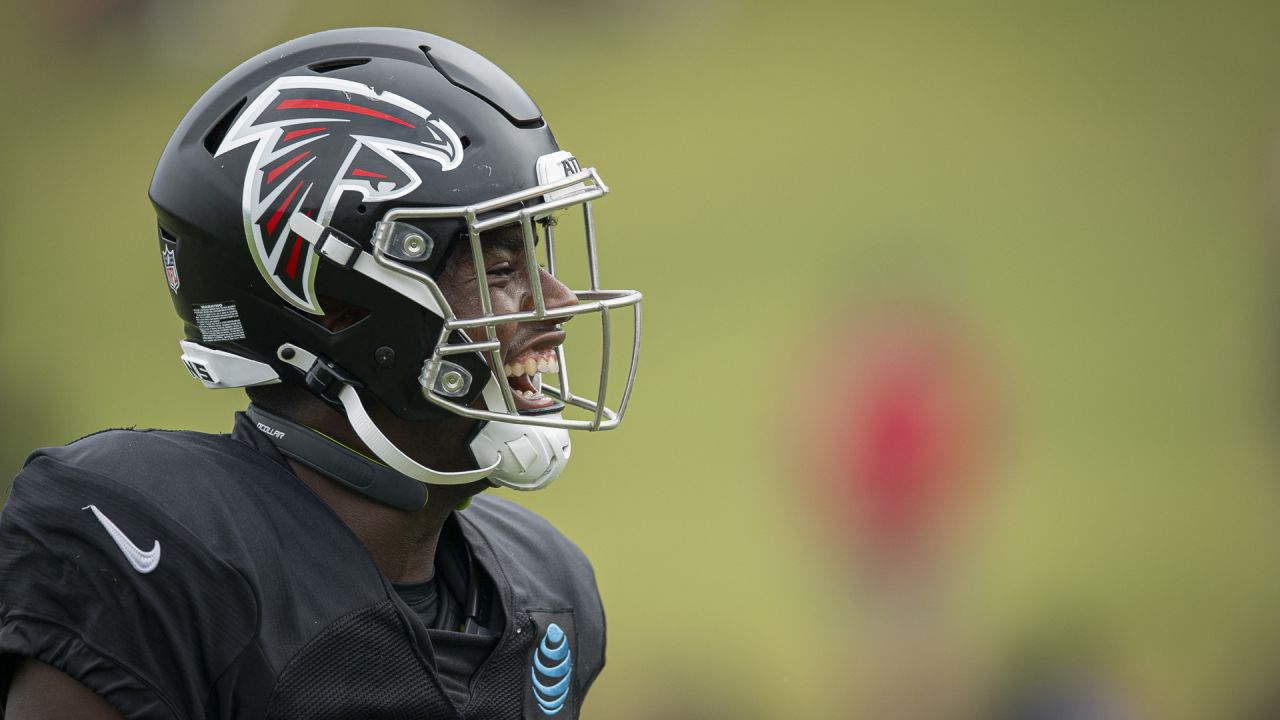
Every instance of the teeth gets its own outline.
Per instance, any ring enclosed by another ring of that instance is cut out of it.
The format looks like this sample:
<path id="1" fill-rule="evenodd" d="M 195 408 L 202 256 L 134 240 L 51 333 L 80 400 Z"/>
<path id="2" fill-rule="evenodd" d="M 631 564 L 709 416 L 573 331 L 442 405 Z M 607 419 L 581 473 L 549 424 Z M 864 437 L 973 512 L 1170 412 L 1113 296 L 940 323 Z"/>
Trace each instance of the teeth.
<path id="1" fill-rule="evenodd" d="M 547 353 L 536 357 L 527 357 L 523 360 L 517 360 L 504 365 L 505 375 L 509 377 L 519 377 L 527 375 L 532 377 L 539 373 L 558 373 L 560 368 L 557 357 L 552 353 Z"/>

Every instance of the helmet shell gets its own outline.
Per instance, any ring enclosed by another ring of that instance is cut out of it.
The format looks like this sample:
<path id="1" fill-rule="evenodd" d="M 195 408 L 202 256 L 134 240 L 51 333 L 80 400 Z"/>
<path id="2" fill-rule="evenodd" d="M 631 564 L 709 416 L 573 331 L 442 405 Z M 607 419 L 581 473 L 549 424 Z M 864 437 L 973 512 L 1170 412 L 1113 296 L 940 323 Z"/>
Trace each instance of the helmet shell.
<path id="1" fill-rule="evenodd" d="M 158 219 L 162 250 L 172 253 L 171 297 L 189 340 L 271 365 L 285 382 L 302 383 L 302 374 L 276 357 L 276 348 L 288 341 L 333 362 L 402 418 L 419 422 L 444 411 L 423 398 L 417 375 L 440 335 L 442 318 L 380 284 L 325 260 L 288 229 L 287 216 L 300 211 L 344 234 L 369 252 L 375 224 L 393 207 L 463 207 L 538 185 L 536 159 L 559 149 L 537 106 L 508 75 L 474 51 L 432 34 L 393 28 L 358 28 L 323 32 L 290 41 L 241 64 L 211 87 L 184 117 L 161 156 L 149 191 Z M 434 277 L 466 231 L 461 218 L 410 220 L 431 239 L 431 251 L 410 264 Z M 330 308 L 356 308 L 362 318 L 333 331 L 319 319 Z M 489 371 L 477 355 L 458 358 L 477 380 L 489 378 Z M 485 382 L 474 382 L 466 402 L 482 391 Z"/>

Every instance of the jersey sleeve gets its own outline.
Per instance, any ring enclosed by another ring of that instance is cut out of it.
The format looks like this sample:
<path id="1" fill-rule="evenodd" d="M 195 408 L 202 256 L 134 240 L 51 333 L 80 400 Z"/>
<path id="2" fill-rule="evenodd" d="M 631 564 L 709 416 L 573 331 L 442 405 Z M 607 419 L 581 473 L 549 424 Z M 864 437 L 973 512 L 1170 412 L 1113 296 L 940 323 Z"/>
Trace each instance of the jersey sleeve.
<path id="1" fill-rule="evenodd" d="M 33 658 L 60 669 L 106 699 L 129 718 L 201 717 L 215 682 L 254 637 L 256 605 L 251 586 L 237 569 L 218 557 L 155 504 L 139 486 L 60 459 L 56 453 L 36 453 L 17 477 L 0 518 L 0 660 L 0 673 L 11 670 L 21 658 Z M 7 686 L 7 678 L 0 678 L 0 690 Z M 181 468 L 171 468 L 177 481 Z"/>

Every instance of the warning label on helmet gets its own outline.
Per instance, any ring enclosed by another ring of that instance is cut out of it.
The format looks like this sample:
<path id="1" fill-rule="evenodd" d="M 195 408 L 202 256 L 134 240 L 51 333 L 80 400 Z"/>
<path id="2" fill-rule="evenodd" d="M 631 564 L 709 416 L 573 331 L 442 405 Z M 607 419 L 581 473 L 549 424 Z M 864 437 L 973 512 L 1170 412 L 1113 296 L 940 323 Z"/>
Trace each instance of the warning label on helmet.
<path id="1" fill-rule="evenodd" d="M 232 341 L 244 339 L 245 335 L 237 309 L 234 303 L 218 303 L 212 304 L 193 305 L 193 310 L 197 326 L 201 334 L 201 339 L 206 342 Z"/>

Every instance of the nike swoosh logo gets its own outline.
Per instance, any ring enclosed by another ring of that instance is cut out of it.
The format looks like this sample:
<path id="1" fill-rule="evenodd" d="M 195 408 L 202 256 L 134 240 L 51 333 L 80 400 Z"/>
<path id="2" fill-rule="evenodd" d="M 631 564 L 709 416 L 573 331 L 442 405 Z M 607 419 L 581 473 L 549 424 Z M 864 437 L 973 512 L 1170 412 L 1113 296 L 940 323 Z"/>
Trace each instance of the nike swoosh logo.
<path id="1" fill-rule="evenodd" d="M 160 542 L 156 540 L 151 550 L 143 551 L 136 545 L 107 517 L 95 505 L 88 505 L 81 509 L 91 510 L 125 556 L 130 565 L 139 573 L 146 574 L 155 570 L 160 560 L 161 551 Z"/>

